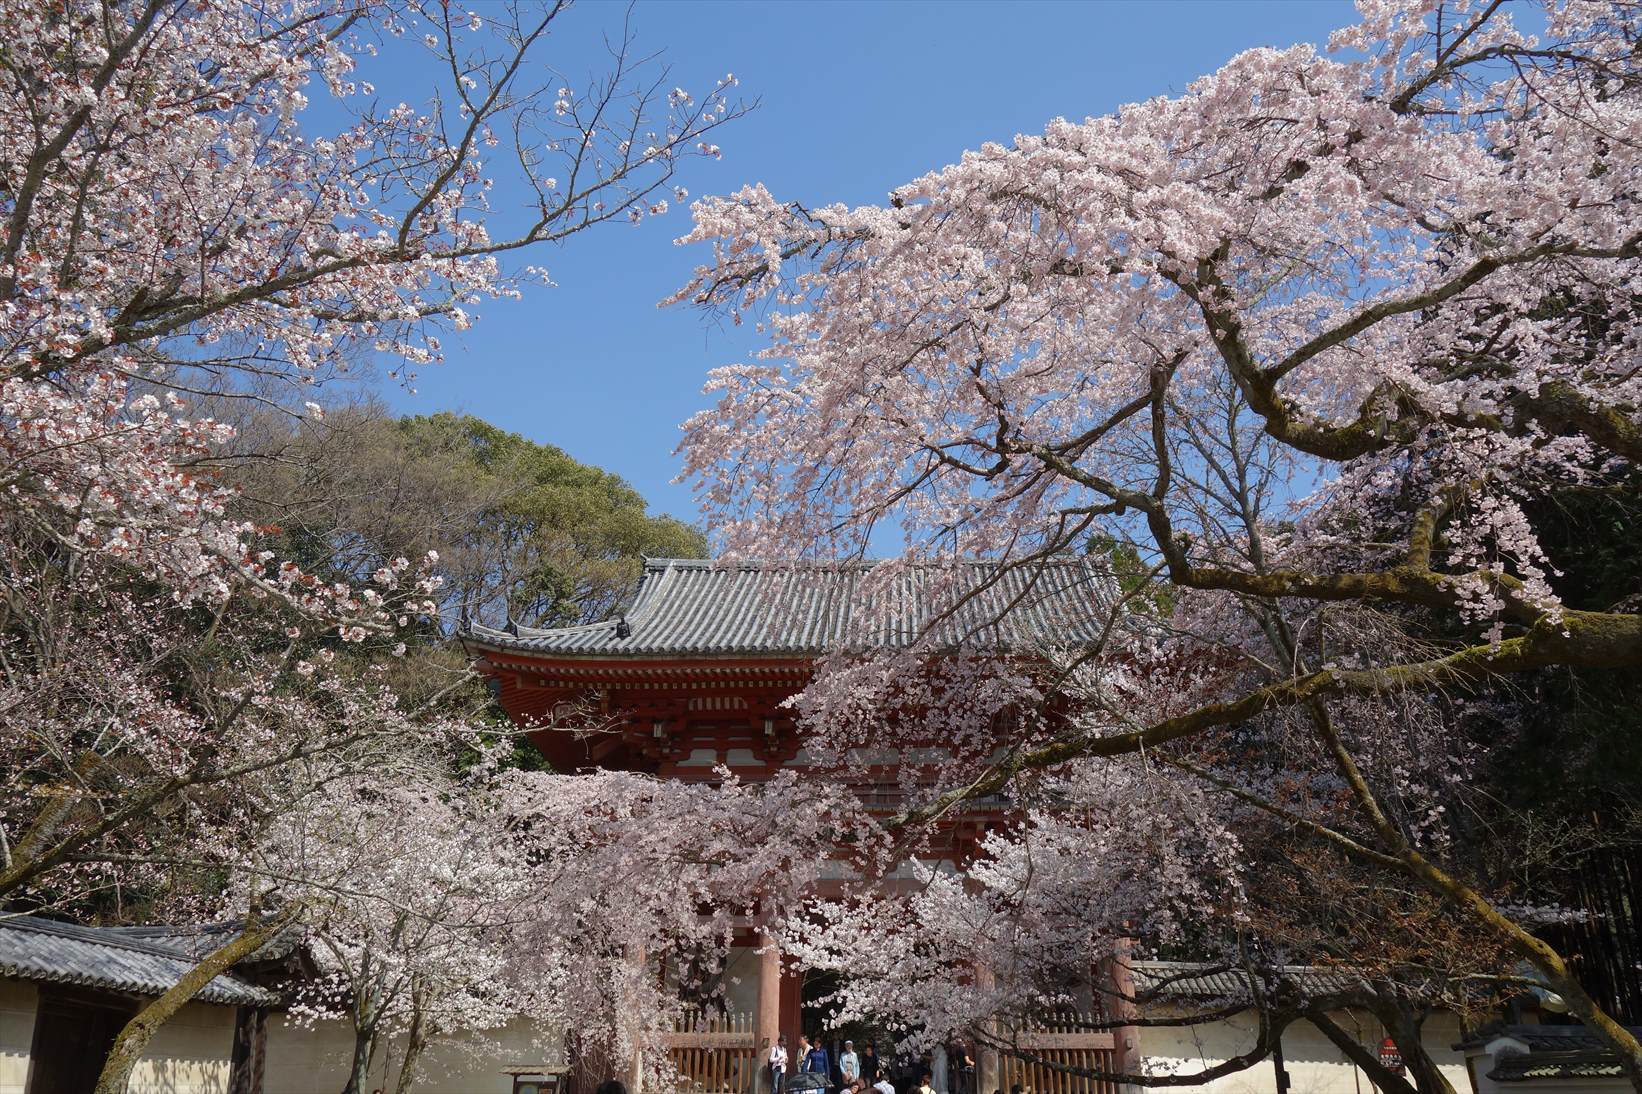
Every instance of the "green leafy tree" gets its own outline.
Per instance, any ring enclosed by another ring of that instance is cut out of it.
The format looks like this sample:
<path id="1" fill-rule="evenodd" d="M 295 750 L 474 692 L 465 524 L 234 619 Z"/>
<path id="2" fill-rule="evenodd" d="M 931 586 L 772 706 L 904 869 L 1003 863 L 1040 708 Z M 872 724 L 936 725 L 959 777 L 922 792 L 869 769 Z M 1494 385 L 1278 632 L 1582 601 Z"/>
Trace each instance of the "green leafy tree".
<path id="1" fill-rule="evenodd" d="M 645 556 L 705 557 L 707 544 L 699 530 L 669 516 L 650 514 L 642 496 L 620 477 L 472 416 L 447 413 L 394 419 L 374 403 L 359 403 L 291 428 L 273 420 L 245 424 L 247 457 L 235 459 L 251 519 L 278 529 L 297 558 L 346 579 L 359 580 L 396 556 L 414 558 L 436 550 L 447 583 L 441 592 L 446 623 L 462 615 L 495 626 L 510 620 L 535 627 L 592 622 L 612 615 L 630 594 Z"/>

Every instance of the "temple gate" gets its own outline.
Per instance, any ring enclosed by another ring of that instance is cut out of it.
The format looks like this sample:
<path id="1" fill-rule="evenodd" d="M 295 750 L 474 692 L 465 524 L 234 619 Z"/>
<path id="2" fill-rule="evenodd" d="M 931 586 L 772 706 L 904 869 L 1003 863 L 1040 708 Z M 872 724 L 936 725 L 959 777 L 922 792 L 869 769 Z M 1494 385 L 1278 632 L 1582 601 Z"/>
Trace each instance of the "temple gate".
<path id="1" fill-rule="evenodd" d="M 582 735 L 537 728 L 529 737 L 556 771 L 622 770 L 687 781 L 713 780 L 720 765 L 747 783 L 766 780 L 779 770 L 807 765 L 802 737 L 783 703 L 806 685 L 816 657 L 840 641 L 862 639 L 852 622 L 867 564 L 759 564 L 647 559 L 635 597 L 621 617 L 601 623 L 552 629 L 464 627 L 461 638 L 510 716 L 522 727 L 549 727 L 577 713 L 597 713 L 603 729 Z M 801 1031 L 801 974 L 749 923 L 731 964 L 753 991 L 734 994 L 723 1018 L 682 1015 L 670 1049 L 680 1073 L 706 1094 L 738 1094 L 753 1089 L 759 1047 L 783 1032 L 794 1046 Z M 1073 559 L 1022 571 L 969 563 L 963 575 L 974 586 L 965 610 L 941 621 L 955 635 L 1018 648 L 1049 639 L 1060 644 L 1097 640 L 1107 625 L 1111 577 L 1092 560 Z M 1046 1060 L 1082 1066 L 1121 1065 L 1134 1058 L 1134 1031 L 1078 1032 L 1069 1027 L 1026 1031 L 1021 1044 Z M 982 1094 L 1014 1082 L 1059 1094 L 1108 1094 L 1108 1086 L 983 1052 L 978 1085 Z M 890 593 L 899 610 L 875 622 L 867 638 L 876 645 L 895 646 L 920 633 L 930 614 L 920 592 L 925 575 L 913 567 Z M 974 805 L 940 827 L 933 855 L 961 862 L 1008 803 L 996 801 Z M 851 767 L 851 784 L 869 808 L 891 812 L 901 805 L 896 756 L 877 755 Z M 822 883 L 819 892 L 849 884 L 841 879 Z"/>

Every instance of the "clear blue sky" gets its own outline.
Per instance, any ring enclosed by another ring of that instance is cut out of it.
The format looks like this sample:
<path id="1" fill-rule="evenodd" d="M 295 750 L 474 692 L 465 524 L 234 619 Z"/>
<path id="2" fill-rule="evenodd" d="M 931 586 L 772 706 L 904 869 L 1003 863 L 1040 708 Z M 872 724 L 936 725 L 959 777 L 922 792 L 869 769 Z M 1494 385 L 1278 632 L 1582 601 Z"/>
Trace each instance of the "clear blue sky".
<path id="1" fill-rule="evenodd" d="M 1042 3 L 693 2 L 689 0 L 639 0 L 632 14 L 642 48 L 665 50 L 675 83 L 697 90 L 734 71 L 746 96 L 763 100 L 755 114 L 721 131 L 722 161 L 692 161 L 679 181 L 695 195 L 725 192 L 761 180 L 778 196 L 810 202 L 879 202 L 892 187 L 953 161 L 966 148 L 1040 130 L 1050 118 L 1101 115 L 1127 102 L 1176 91 L 1247 47 L 1323 41 L 1331 29 L 1353 21 L 1352 7 L 1338 0 Z M 524 302 L 489 302 L 473 330 L 447 341 L 448 364 L 423 371 L 416 393 L 384 391 L 394 407 L 408 413 L 466 411 L 624 476 L 660 511 L 695 520 L 689 488 L 674 483 L 679 423 L 705 403 L 699 391 L 709 367 L 745 358 L 750 336 L 710 325 L 688 307 L 657 309 L 657 302 L 680 285 L 702 256 L 671 241 L 688 228 L 688 213 L 678 210 L 641 225 L 611 224 L 532 259 L 549 269 L 558 287 L 529 289 Z M 542 54 L 571 78 L 597 69 L 596 31 L 620 28 L 625 5 L 590 2 L 570 11 L 565 32 Z M 397 60 L 364 74 L 385 92 L 412 100 L 426 76 Z"/>

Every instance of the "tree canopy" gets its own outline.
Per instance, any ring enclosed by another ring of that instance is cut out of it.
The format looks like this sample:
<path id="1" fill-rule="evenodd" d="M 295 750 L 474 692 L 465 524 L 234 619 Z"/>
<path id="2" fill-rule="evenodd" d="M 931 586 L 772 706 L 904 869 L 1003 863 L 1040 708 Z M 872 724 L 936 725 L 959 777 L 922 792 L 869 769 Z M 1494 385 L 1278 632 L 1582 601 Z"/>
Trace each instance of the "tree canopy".
<path id="1" fill-rule="evenodd" d="M 341 578 L 357 580 L 396 556 L 417 557 L 437 550 L 445 582 L 438 596 L 448 623 L 463 617 L 493 625 L 557 626 L 595 621 L 611 615 L 632 593 L 644 557 L 705 557 L 707 544 L 699 531 L 671 517 L 651 515 L 642 496 L 618 476 L 577 461 L 558 448 L 509 433 L 474 417 L 452 413 L 392 418 L 372 403 L 333 408 L 321 421 L 301 423 L 292 430 L 271 421 L 250 432 L 263 455 L 240 464 L 241 510 L 256 523 L 277 528 L 291 555 Z"/>
<path id="2" fill-rule="evenodd" d="M 1536 915 L 1474 868 L 1466 827 L 1481 807 L 1477 760 L 1503 741 L 1462 731 L 1472 710 L 1541 672 L 1633 673 L 1642 663 L 1642 617 L 1631 602 L 1565 583 L 1550 558 L 1558 499 L 1579 488 L 1633 495 L 1642 434 L 1637 280 L 1642 248 L 1642 28 L 1630 3 L 1517 4 L 1368 0 L 1328 48 L 1250 49 L 1184 91 L 977 149 L 892 191 L 884 205 L 801 205 L 757 185 L 696 203 L 692 240 L 712 253 L 675 298 L 733 318 L 756 317 L 768 339 L 753 361 L 718 368 L 708 385 L 717 402 L 687 426 L 686 454 L 709 522 L 730 556 L 860 556 L 887 526 L 904 534 L 903 562 L 985 556 L 1025 569 L 1101 535 L 1125 541 L 1169 612 L 1161 625 L 1114 627 L 1104 649 L 1044 650 L 1049 676 L 978 671 L 967 687 L 923 688 L 911 657 L 834 658 L 802 702 L 812 739 L 839 747 L 894 739 L 900 708 L 936 705 L 1003 732 L 991 763 L 947 765 L 939 792 L 901 822 L 929 820 L 976 796 L 1006 792 L 1042 810 L 1014 837 L 989 848 L 1029 954 L 1051 951 L 1074 928 L 1048 914 L 1081 882 L 1087 902 L 1078 960 L 1109 945 L 1121 922 L 1174 925 L 1182 898 L 1225 911 L 1226 944 L 1242 947 L 1239 911 L 1258 854 L 1224 850 L 1237 838 L 1259 847 L 1271 825 L 1414 885 L 1450 919 L 1528 966 L 1615 1049 L 1642 1090 L 1642 1046 L 1582 988 L 1576 969 L 1536 931 Z M 1131 864 L 1030 857 L 1068 846 L 1070 825 L 1093 847 L 1142 840 L 1166 891 L 1144 915 L 1125 902 Z M 953 896 L 945 924 L 926 906 L 911 918 L 963 965 L 967 931 L 999 903 Z M 1017 997 L 979 1001 L 952 986 L 956 1022 L 1047 995 L 1047 984 L 1023 956 Z M 1635 576 L 1623 562 L 1582 575 L 1628 593 Z M 1113 787 L 1174 820 L 1139 824 Z"/>
<path id="3" fill-rule="evenodd" d="M 568 87 L 549 58 L 567 3 L 489 5 L 215 0 L 3 0 L 0 9 L 0 356 L 0 580 L 0 898 L 6 910 L 153 915 L 243 920 L 247 927 L 130 1020 L 104 1065 L 98 1091 L 118 1094 L 153 1035 L 214 973 L 280 929 L 310 930 L 330 947 L 328 975 L 348 987 L 360 1056 L 379 1052 L 378 1033 L 407 1032 L 400 1088 L 413 1082 L 417 1036 L 495 1021 L 494 999 L 454 981 L 531 953 L 541 981 L 579 959 L 589 976 L 610 953 L 511 948 L 508 931 L 541 902 L 505 829 L 492 830 L 497 727 L 443 701 L 474 678 L 458 660 L 407 684 L 406 660 L 441 632 L 442 609 L 529 613 L 544 621 L 600 615 L 642 550 L 690 551 L 700 540 L 684 526 L 653 517 L 619 480 L 468 419 L 391 420 L 344 414 L 358 448 L 285 425 L 322 421 L 321 386 L 375 361 L 400 382 L 446 359 L 442 340 L 546 277 L 526 257 L 590 228 L 665 214 L 679 169 L 718 152 L 711 135 L 744 111 L 729 76 L 691 93 L 627 36 L 612 40 L 585 84 Z M 380 98 L 368 78 L 385 37 L 425 60 L 417 106 Z M 474 536 L 468 584 L 452 603 L 432 546 L 452 527 Z M 558 775 L 510 771 L 551 799 Z"/>

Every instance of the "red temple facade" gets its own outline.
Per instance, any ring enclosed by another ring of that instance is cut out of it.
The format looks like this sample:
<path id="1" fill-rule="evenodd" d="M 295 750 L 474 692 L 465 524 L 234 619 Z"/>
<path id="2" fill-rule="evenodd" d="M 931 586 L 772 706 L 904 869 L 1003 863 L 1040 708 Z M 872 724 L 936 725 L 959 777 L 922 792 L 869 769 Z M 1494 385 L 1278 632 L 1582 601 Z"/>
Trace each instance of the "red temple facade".
<path id="1" fill-rule="evenodd" d="M 1079 559 L 1017 571 L 970 563 L 961 571 L 962 605 L 957 611 L 934 613 L 922 593 L 939 574 L 911 567 L 899 573 L 890 589 L 874 588 L 869 595 L 888 598 L 893 610 L 860 611 L 869 564 L 718 564 L 697 560 L 647 560 L 634 600 L 618 618 L 590 625 L 548 629 L 467 627 L 462 638 L 503 705 L 553 767 L 563 773 L 596 769 L 633 771 L 679 780 L 712 780 L 721 766 L 750 783 L 810 762 L 786 701 L 806 686 L 818 655 L 843 643 L 891 648 L 903 645 L 932 625 L 952 645 L 1021 649 L 1045 642 L 1063 645 L 1096 641 L 1106 626 L 1113 597 L 1111 577 L 1096 561 Z M 750 1016 L 750 1046 L 784 1033 L 794 1045 L 801 1028 L 801 972 L 785 963 L 751 923 L 733 964 L 740 991 L 732 1006 Z M 900 797 L 897 753 L 854 756 L 849 775 L 867 805 L 894 809 Z M 960 861 L 998 814 L 997 804 L 970 809 L 942 831 L 930 855 Z M 574 733 L 551 727 L 571 721 L 600 728 Z M 940 595 L 950 604 L 953 590 L 944 584 Z"/>

